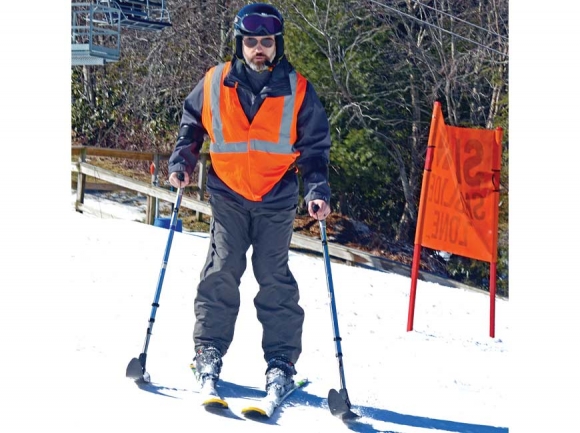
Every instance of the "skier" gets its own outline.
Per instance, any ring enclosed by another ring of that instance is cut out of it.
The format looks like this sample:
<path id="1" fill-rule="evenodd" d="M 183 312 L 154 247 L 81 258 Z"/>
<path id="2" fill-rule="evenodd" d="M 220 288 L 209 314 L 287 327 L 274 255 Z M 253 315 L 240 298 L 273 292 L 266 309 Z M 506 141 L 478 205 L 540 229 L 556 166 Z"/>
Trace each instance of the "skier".
<path id="1" fill-rule="evenodd" d="M 298 171 L 302 176 L 305 202 L 310 216 L 322 221 L 331 213 L 328 177 L 329 152 L 331 144 L 328 119 L 313 86 L 292 67 L 284 53 L 284 19 L 277 9 L 270 4 L 256 3 L 242 7 L 234 19 L 235 55 L 231 61 L 212 67 L 185 99 L 177 142 L 169 161 L 169 182 L 178 189 L 189 184 L 205 135 L 209 136 L 211 164 L 207 180 L 212 215 L 208 256 L 201 273 L 194 304 L 195 322 L 193 336 L 195 348 L 194 366 L 200 385 L 214 390 L 221 371 L 222 361 L 232 341 L 240 303 L 239 284 L 246 267 L 246 253 L 251 245 L 253 271 L 260 288 L 253 302 L 263 328 L 262 345 L 266 366 L 266 390 L 282 395 L 294 385 L 295 365 L 300 356 L 304 312 L 299 303 L 299 290 L 288 264 L 288 254 L 299 197 Z M 184 173 L 184 181 L 178 179 L 178 173 Z"/>

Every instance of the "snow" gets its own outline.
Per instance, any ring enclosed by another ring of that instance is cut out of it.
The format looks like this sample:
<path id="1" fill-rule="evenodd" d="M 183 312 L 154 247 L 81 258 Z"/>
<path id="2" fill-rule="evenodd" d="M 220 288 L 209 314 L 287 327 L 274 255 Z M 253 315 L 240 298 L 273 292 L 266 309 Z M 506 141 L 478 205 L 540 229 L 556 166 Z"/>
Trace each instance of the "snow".
<path id="1" fill-rule="evenodd" d="M 284 406 L 271 427 L 248 421 L 224 419 L 204 413 L 193 405 L 191 376 L 187 370 L 191 355 L 192 300 L 205 248 L 192 234 L 176 234 L 149 352 L 148 368 L 155 382 L 182 391 L 179 399 L 141 391 L 124 377 L 127 362 L 141 352 L 166 238 L 164 229 L 121 220 L 99 220 L 70 210 L 70 62 L 68 5 L 62 1 L 63 13 L 55 14 L 53 2 L 36 2 L 36 14 L 27 14 L 27 23 L 40 35 L 33 42 L 47 45 L 32 55 L 17 44 L 6 44 L 12 63 L 3 69 L 3 127 L 2 210 L 0 224 L 2 260 L 0 286 L 0 432 L 214 432 L 281 431 L 336 432 L 347 431 L 323 406 L 328 389 L 339 387 L 321 259 L 312 259 L 316 282 L 296 269 L 306 309 L 305 352 L 297 367 L 300 373 L 307 373 L 313 382 L 293 402 L 310 402 L 296 407 Z M 414 332 L 405 332 L 409 279 L 333 264 L 333 274 L 352 275 L 350 280 L 334 279 L 343 345 L 347 385 L 354 409 L 367 415 L 352 431 L 482 431 L 477 425 L 509 427 L 510 433 L 577 433 L 578 390 L 580 386 L 578 260 L 580 232 L 577 228 L 578 169 L 572 142 L 577 135 L 577 86 L 569 86 L 577 80 L 578 52 L 547 41 L 545 29 L 565 40 L 578 40 L 577 5 L 567 5 L 565 15 L 559 9 L 529 8 L 529 2 L 510 2 L 510 248 L 510 302 L 498 301 L 496 339 L 487 338 L 488 299 L 483 295 L 419 282 Z M 232 351 L 225 358 L 224 376 L 227 381 L 261 387 L 263 371 L 252 304 L 244 303 Z M 243 290 L 255 290 L 249 268 Z M 22 11 L 17 1 L 5 4 L 15 15 Z M 453 296 L 458 305 L 434 296 L 440 292 Z M 357 349 L 359 335 L 368 341 L 362 352 Z M 291 267 L 299 266 L 299 255 L 291 254 Z M 375 382 L 359 383 L 366 376 L 377 378 Z M 558 80 L 546 79 L 556 73 Z"/>
<path id="2" fill-rule="evenodd" d="M 37 242 L 52 245 L 52 254 L 41 253 L 48 265 L 33 256 L 16 270 L 26 282 L 4 293 L 2 339 L 3 404 L 0 431 L 24 432 L 48 429 L 63 432 L 122 432 L 201 431 L 228 432 L 290 431 L 337 432 L 343 431 L 412 433 L 431 432 L 512 432 L 513 416 L 512 318 L 510 300 L 496 299 L 496 338 L 489 338 L 489 297 L 479 292 L 446 287 L 419 281 L 413 332 L 406 331 L 410 285 L 408 277 L 331 262 L 342 345 L 346 384 L 354 411 L 363 416 L 357 424 L 347 426 L 329 413 L 326 400 L 329 389 L 340 389 L 323 258 L 290 251 L 290 265 L 301 289 L 301 304 L 306 313 L 302 355 L 297 365 L 298 375 L 307 376 L 312 383 L 297 392 L 264 424 L 240 417 L 240 409 L 263 390 L 265 366 L 260 345 L 261 330 L 252 301 L 257 289 L 250 263 L 241 283 L 242 304 L 233 344 L 224 359 L 221 391 L 232 409 L 228 417 L 208 413 L 196 404 L 195 384 L 189 365 L 193 356 L 193 298 L 208 244 L 207 233 L 175 233 L 149 348 L 147 366 L 153 382 L 149 390 L 140 389 L 124 375 L 128 362 L 142 351 L 169 230 L 140 223 L 144 210 L 139 201 L 86 195 L 86 202 L 98 205 L 104 213 L 118 214 L 119 219 L 101 218 L 74 212 L 70 195 L 69 211 L 62 216 L 67 238 L 49 230 Z"/>

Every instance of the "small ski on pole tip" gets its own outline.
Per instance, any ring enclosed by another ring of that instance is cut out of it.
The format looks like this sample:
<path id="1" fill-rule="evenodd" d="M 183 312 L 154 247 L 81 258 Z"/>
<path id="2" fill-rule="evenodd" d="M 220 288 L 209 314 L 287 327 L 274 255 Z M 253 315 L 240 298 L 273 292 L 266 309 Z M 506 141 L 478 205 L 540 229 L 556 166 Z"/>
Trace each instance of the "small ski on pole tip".
<path id="1" fill-rule="evenodd" d="M 144 370 L 143 364 L 140 358 L 132 358 L 127 367 L 126 372 L 126 377 L 131 379 L 135 381 L 138 385 L 143 384 L 150 383 L 151 379 L 149 373 Z"/>
<path id="2" fill-rule="evenodd" d="M 332 415 L 336 416 L 345 422 L 358 419 L 360 416 L 352 411 L 350 402 L 347 394 L 346 389 L 342 388 L 340 392 L 333 389 L 330 390 L 328 396 L 328 405 Z"/>

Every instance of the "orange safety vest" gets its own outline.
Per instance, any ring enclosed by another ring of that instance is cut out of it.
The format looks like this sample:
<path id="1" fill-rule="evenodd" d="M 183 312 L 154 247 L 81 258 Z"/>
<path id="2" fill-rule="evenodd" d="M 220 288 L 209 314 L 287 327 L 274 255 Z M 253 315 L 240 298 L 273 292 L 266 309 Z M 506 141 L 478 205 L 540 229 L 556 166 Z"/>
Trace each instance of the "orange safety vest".
<path id="1" fill-rule="evenodd" d="M 292 95 L 266 98 L 250 124 L 238 98 L 236 87 L 228 87 L 223 84 L 224 79 L 230 68 L 231 63 L 222 63 L 210 69 L 206 75 L 204 85 L 204 99 L 202 113 L 202 122 L 210 138 L 210 153 L 212 166 L 218 176 L 227 186 L 247 199 L 253 201 L 260 201 L 284 175 L 300 154 L 293 146 L 297 139 L 296 128 L 298 112 L 304 99 L 308 81 L 299 73 L 292 71 L 289 76 L 292 90 Z"/>

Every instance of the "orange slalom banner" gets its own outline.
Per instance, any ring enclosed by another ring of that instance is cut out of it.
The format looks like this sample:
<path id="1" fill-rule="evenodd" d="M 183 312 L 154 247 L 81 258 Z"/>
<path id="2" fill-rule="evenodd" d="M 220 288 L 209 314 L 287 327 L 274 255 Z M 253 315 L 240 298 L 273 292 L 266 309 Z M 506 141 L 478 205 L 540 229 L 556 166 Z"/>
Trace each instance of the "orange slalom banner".
<path id="1" fill-rule="evenodd" d="M 412 282 L 407 331 L 412 330 L 416 289 L 422 246 L 479 260 L 490 262 L 490 335 L 494 337 L 496 276 L 499 200 L 501 157 L 502 129 L 491 130 L 449 126 L 445 125 L 440 102 L 435 102 L 433 112 L 423 178 L 415 238 L 415 248 L 411 278 Z"/>
<path id="2" fill-rule="evenodd" d="M 430 248 L 489 262 L 497 262 L 497 194 L 499 190 L 499 173 L 501 153 L 501 131 L 468 128 L 447 126 L 444 122 L 440 103 L 435 103 L 432 126 L 434 130 L 429 145 L 433 147 L 433 154 L 428 185 L 426 190 L 421 192 L 421 201 L 425 201 L 424 212 L 418 222 L 423 228 L 416 232 L 415 243 Z"/>

